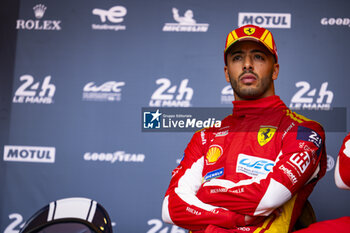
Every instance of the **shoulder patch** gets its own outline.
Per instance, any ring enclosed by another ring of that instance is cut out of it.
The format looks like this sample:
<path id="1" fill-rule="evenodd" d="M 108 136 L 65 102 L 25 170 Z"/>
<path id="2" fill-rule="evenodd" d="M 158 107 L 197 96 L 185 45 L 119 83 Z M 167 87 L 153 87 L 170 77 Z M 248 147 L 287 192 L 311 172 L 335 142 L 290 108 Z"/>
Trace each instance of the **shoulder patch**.
<path id="1" fill-rule="evenodd" d="M 297 140 L 299 140 L 308 141 L 313 143 L 319 148 L 321 147 L 322 143 L 322 139 L 320 135 L 315 131 L 309 128 L 302 126 L 298 126 L 297 135 Z"/>

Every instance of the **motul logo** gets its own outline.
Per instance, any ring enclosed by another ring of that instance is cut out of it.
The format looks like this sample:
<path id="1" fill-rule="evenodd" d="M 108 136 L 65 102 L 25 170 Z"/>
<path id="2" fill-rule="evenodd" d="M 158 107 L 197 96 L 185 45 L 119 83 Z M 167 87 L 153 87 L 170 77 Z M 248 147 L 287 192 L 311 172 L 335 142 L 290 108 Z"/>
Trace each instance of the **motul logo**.
<path id="1" fill-rule="evenodd" d="M 56 149 L 53 147 L 45 147 L 27 146 L 23 146 L 5 145 L 4 148 L 4 161 L 21 162 L 27 162 L 48 163 L 54 163 L 55 161 L 55 153 Z"/>
<path id="2" fill-rule="evenodd" d="M 251 24 L 266 28 L 291 28 L 291 14 L 287 13 L 244 13 L 240 12 L 238 18 L 238 26 L 240 27 L 244 25 Z"/>

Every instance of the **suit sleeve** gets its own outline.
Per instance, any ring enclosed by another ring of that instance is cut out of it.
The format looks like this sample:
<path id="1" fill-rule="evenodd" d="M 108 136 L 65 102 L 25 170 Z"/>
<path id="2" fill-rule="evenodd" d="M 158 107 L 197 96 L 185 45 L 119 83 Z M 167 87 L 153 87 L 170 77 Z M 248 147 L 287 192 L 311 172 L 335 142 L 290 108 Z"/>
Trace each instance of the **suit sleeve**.
<path id="1" fill-rule="evenodd" d="M 338 188 L 350 190 L 350 132 L 345 138 L 341 147 L 337 160 L 335 171 L 335 182 Z"/>
<path id="2" fill-rule="evenodd" d="M 203 184 L 197 195 L 201 199 L 210 204 L 221 206 L 238 213 L 246 214 L 256 216 L 268 216 L 277 208 L 281 206 L 286 202 L 306 184 L 315 178 L 319 178 L 324 175 L 326 169 L 325 164 L 326 155 L 324 145 L 325 135 L 323 129 L 318 123 L 312 121 L 308 121 L 296 126 L 297 128 L 288 132 L 282 140 L 282 148 L 271 172 L 264 177 L 254 178 L 240 181 L 236 183 L 229 180 L 221 179 L 213 179 Z M 321 158 L 323 166 L 320 165 Z"/>
<path id="3" fill-rule="evenodd" d="M 192 230 L 198 230 L 205 229 L 210 224 L 226 228 L 231 228 L 244 225 L 244 216 L 229 210 L 202 202 L 196 196 L 198 190 L 202 182 L 202 173 L 204 161 L 203 150 L 206 141 L 204 131 L 196 133 L 186 148 L 184 157 L 179 166 L 173 171 L 171 181 L 163 201 L 162 214 L 162 218 L 164 222 L 175 224 L 181 227 Z"/>

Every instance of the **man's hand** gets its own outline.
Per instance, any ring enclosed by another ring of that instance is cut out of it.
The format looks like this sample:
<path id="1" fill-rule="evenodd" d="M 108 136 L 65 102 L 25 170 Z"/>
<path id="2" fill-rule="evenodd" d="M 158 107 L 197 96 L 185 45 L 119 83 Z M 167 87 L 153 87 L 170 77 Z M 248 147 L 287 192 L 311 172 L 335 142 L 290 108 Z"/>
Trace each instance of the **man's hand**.
<path id="1" fill-rule="evenodd" d="M 245 221 L 246 225 L 256 225 L 263 221 L 270 216 L 255 216 L 245 215 Z M 280 208 L 275 209 L 271 215 L 275 215 L 277 217 L 281 215 L 283 210 L 282 210 L 281 206 Z"/>
<path id="2" fill-rule="evenodd" d="M 245 215 L 245 222 L 246 226 L 251 225 L 256 225 L 261 222 L 265 220 L 266 217 L 264 216 L 253 216 Z"/>

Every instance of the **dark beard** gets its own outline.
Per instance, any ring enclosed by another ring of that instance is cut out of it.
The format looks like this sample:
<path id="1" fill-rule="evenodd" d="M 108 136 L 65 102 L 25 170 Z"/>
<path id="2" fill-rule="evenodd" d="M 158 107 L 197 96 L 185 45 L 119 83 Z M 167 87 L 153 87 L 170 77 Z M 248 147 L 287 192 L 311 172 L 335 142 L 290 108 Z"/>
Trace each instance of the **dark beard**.
<path id="1" fill-rule="evenodd" d="M 241 88 L 239 85 L 238 81 L 236 81 L 236 79 L 230 77 L 230 74 L 229 76 L 231 85 L 233 89 L 235 94 L 242 99 L 258 99 L 265 94 L 271 85 L 273 85 L 273 78 L 272 80 L 273 70 L 271 73 L 268 77 L 261 78 L 256 74 L 253 72 L 247 71 L 249 72 L 242 73 L 239 77 L 239 78 L 243 75 L 247 73 L 250 73 L 257 77 L 257 81 L 259 81 L 258 86 L 257 86 L 253 88 Z"/>

